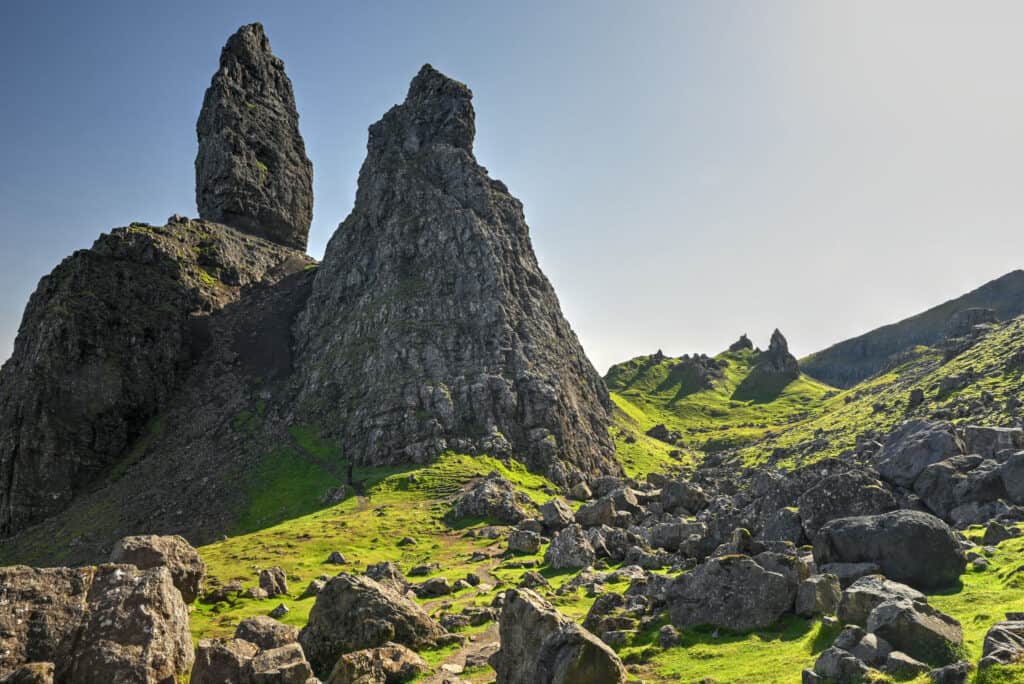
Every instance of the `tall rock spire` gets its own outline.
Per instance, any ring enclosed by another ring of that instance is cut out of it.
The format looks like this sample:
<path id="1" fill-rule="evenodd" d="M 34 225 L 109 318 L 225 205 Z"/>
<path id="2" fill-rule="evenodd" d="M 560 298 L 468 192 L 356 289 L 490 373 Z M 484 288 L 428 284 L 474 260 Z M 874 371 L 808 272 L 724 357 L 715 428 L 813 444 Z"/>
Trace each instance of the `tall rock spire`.
<path id="1" fill-rule="evenodd" d="M 200 216 L 204 219 L 225 224 L 289 247 L 305 250 L 312 216 L 312 170 L 298 126 L 298 117 L 291 83 L 284 70 L 284 63 L 273 54 L 261 24 L 253 23 L 242 27 L 229 38 L 221 53 L 220 66 L 207 90 L 197 124 L 199 148 L 196 160 L 196 198 Z"/>
<path id="2" fill-rule="evenodd" d="M 369 129 L 368 153 L 360 173 L 355 207 L 330 241 L 307 308 L 298 324 L 298 412 L 338 435 L 347 454 L 359 463 L 374 464 L 427 461 L 446 449 L 516 458 L 564 485 L 582 478 L 621 472 L 609 436 L 610 402 L 603 382 L 586 357 L 533 253 L 521 203 L 477 163 L 472 152 L 475 124 L 471 89 L 426 65 L 413 80 L 404 103 L 394 107 Z"/>

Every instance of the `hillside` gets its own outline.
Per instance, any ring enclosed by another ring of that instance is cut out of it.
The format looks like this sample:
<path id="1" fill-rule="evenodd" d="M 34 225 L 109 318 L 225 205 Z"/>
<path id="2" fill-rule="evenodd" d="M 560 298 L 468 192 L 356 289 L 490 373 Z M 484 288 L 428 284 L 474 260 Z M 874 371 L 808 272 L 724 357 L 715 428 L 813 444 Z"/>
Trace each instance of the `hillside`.
<path id="1" fill-rule="evenodd" d="M 914 316 L 838 343 L 801 360 L 802 369 L 809 375 L 837 387 L 847 388 L 899 363 L 901 355 L 920 345 L 931 346 L 938 342 L 950 332 L 950 325 L 970 324 L 970 313 L 961 314 L 968 320 L 957 321 L 953 316 L 974 309 L 989 309 L 1000 320 L 1008 320 L 1024 313 L 1024 271 L 1016 270 L 987 283 L 967 294 L 934 307 Z"/>

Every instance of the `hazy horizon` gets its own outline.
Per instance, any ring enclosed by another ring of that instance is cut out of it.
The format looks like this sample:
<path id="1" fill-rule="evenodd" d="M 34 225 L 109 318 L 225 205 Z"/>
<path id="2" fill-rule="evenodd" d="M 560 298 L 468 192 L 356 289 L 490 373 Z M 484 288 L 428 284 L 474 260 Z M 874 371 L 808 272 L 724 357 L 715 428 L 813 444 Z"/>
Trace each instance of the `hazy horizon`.
<path id="1" fill-rule="evenodd" d="M 1018 73 L 1024 50 L 1018 38 L 1024 6 L 1007 1 L 965 5 L 929 2 L 830 4 L 793 1 L 768 5 L 716 3 L 526 3 L 509 12 L 497 6 L 448 3 L 353 7 L 321 1 L 294 7 L 278 3 L 187 3 L 171 8 L 112 2 L 67 7 L 55 2 L 10 2 L 0 9 L 9 36 L 0 49 L 7 94 L 0 115 L 6 163 L 0 177 L 0 361 L 7 358 L 25 304 L 41 277 L 75 249 L 88 247 L 101 232 L 139 220 L 161 225 L 173 212 L 194 216 L 195 117 L 226 38 L 242 24 L 260 20 L 295 86 L 301 128 L 314 169 L 315 207 L 309 250 L 316 258 L 351 207 L 369 125 L 403 98 L 410 79 L 425 62 L 472 87 L 477 115 L 476 157 L 523 202 L 539 262 L 557 291 L 563 310 L 598 370 L 641 353 L 718 353 L 745 331 L 762 348 L 774 328 L 781 328 L 798 357 L 925 310 L 1022 266 L 1024 87 Z"/>

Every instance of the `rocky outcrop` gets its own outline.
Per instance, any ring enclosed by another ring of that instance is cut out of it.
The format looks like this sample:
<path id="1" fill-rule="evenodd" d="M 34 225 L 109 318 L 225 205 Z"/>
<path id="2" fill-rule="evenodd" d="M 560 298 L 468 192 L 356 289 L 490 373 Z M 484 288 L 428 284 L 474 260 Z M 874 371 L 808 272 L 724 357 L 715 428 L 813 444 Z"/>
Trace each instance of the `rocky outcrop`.
<path id="1" fill-rule="evenodd" d="M 514 457 L 568 487 L 587 476 L 621 473 L 608 432 L 610 404 L 607 392 L 562 314 L 555 293 L 536 262 L 521 205 L 501 182 L 491 179 L 473 156 L 475 125 L 470 89 L 427 66 L 413 79 L 406 99 L 370 128 L 367 157 L 360 172 L 355 208 L 331 239 L 315 281 L 310 303 L 296 330 L 300 354 L 297 382 L 299 411 L 316 424 L 335 426 L 350 458 L 361 464 L 424 463 L 447 449 Z"/>
<path id="2" fill-rule="evenodd" d="M 528 516 L 526 508 L 533 506 L 532 501 L 525 495 L 516 491 L 512 483 L 494 471 L 486 477 L 478 481 L 458 498 L 452 508 L 450 515 L 455 520 L 477 517 L 508 524 L 516 524 Z"/>
<path id="3" fill-rule="evenodd" d="M 110 557 L 110 562 L 133 565 L 142 570 L 158 567 L 167 567 L 170 572 L 174 583 L 181 593 L 185 603 L 191 603 L 198 597 L 202 581 L 206 574 L 206 566 L 196 550 L 183 538 L 179 536 L 138 535 L 123 538 L 116 543 Z"/>
<path id="4" fill-rule="evenodd" d="M 366 649 L 343 655 L 338 661 L 325 684 L 399 684 L 410 681 L 418 675 L 429 671 L 429 665 L 422 657 L 406 647 L 396 643 L 389 643 L 378 648 Z"/>
<path id="5" fill-rule="evenodd" d="M 490 663 L 497 675 L 495 684 L 573 684 L 585 682 L 589 684 L 620 684 L 626 681 L 626 671 L 618 657 L 610 648 L 588 631 L 560 613 L 541 597 L 526 588 L 506 592 L 499 624 L 501 644 L 500 650 L 490 658 Z"/>
<path id="6" fill-rule="evenodd" d="M 453 642 L 453 638 L 416 603 L 368 578 L 342 574 L 329 581 L 317 596 L 306 626 L 300 632 L 299 641 L 316 674 L 321 677 L 328 675 L 341 655 L 359 650 L 379 647 L 391 641 L 418 650 Z"/>
<path id="7" fill-rule="evenodd" d="M 796 358 L 789 352 L 787 340 L 779 330 L 775 329 L 772 334 L 768 349 L 758 355 L 754 372 L 766 375 L 792 379 L 798 378 L 800 374 L 799 364 Z"/>
<path id="8" fill-rule="evenodd" d="M 979 669 L 984 669 L 996 665 L 1008 665 L 1021 662 L 1024 658 L 1024 621 L 1018 620 L 1007 620 L 992 625 L 986 634 L 984 641 L 982 658 L 979 664 Z"/>
<path id="9" fill-rule="evenodd" d="M 728 347 L 728 351 L 733 352 L 748 350 L 753 350 L 754 346 L 752 342 L 745 332 L 733 343 Z"/>
<path id="10" fill-rule="evenodd" d="M 946 524 L 934 516 L 918 511 L 901 510 L 880 515 L 843 518 L 830 522 L 822 528 L 814 543 L 814 559 L 819 566 L 831 563 L 876 563 L 886 577 L 909 585 L 917 589 L 928 590 L 946 588 L 955 584 L 964 570 L 966 563 L 959 542 Z"/>
<path id="11" fill-rule="evenodd" d="M 220 65 L 206 93 L 196 127 L 199 147 L 195 163 L 196 177 L 196 199 L 200 216 L 298 250 L 305 250 L 312 216 L 312 169 L 298 127 L 298 117 L 291 82 L 285 73 L 283 62 L 273 54 L 261 23 L 242 26 L 228 41 L 221 52 Z"/>
<path id="12" fill-rule="evenodd" d="M 96 567 L 34 569 L 22 565 L 0 568 L 0 661 L 0 676 L 27 663 L 54 663 L 55 680 L 87 684 L 131 681 L 164 682 L 174 681 L 188 670 L 193 660 L 187 608 L 166 567 L 142 570 L 126 565 L 103 565 Z"/>
<path id="13" fill-rule="evenodd" d="M 181 385 L 191 364 L 209 346 L 208 315 L 237 300 L 244 288 L 269 285 L 303 269 L 311 261 L 304 255 L 219 225 L 175 217 L 163 228 L 136 223 L 101 236 L 90 249 L 76 252 L 40 281 L 26 308 L 13 353 L 0 372 L 0 536 L 8 536 L 66 507 L 76 493 L 112 469 Z"/>
<path id="14" fill-rule="evenodd" d="M 300 646 L 294 642 L 271 648 L 262 648 L 243 639 L 236 638 L 228 640 L 200 640 L 196 649 L 196 657 L 190 680 L 190 684 L 309 684 L 316 681 Z"/>
<path id="15" fill-rule="evenodd" d="M 963 445 L 950 424 L 943 422 L 912 420 L 904 423 L 890 433 L 876 457 L 879 473 L 883 479 L 903 487 L 912 487 L 920 474 L 930 465 L 962 452 Z"/>
<path id="16" fill-rule="evenodd" d="M 274 649 L 298 641 L 298 628 L 290 625 L 286 625 L 270 617 L 264 616 L 253 616 L 242 620 L 237 627 L 234 635 L 235 639 L 242 639 L 256 645 L 262 649 Z"/>

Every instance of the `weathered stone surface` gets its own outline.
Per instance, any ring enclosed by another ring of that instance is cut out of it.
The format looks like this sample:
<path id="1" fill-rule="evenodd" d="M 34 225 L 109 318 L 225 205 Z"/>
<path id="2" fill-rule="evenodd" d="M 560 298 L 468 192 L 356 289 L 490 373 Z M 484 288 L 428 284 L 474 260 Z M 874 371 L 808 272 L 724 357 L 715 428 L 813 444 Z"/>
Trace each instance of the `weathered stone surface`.
<path id="1" fill-rule="evenodd" d="M 675 626 L 681 628 L 702 625 L 710 625 L 741 632 L 770 626 L 785 613 L 793 610 L 793 587 L 790 581 L 781 574 L 768 571 L 749 557 L 740 554 L 712 558 L 694 570 L 679 577 L 669 586 L 668 595 L 670 619 Z"/>
<path id="2" fill-rule="evenodd" d="M 867 665 L 854 655 L 833 645 L 822 652 L 815 663 L 813 672 L 824 681 L 839 684 L 858 684 L 864 680 L 870 669 Z"/>
<path id="3" fill-rule="evenodd" d="M 867 622 L 867 630 L 889 642 L 894 648 L 931 665 L 944 665 L 956 660 L 956 649 L 964 642 L 960 622 L 926 604 L 905 599 L 896 599 L 883 602 L 872 610 Z"/>
<path id="4" fill-rule="evenodd" d="M 871 515 L 888 512 L 897 509 L 895 497 L 876 479 L 862 470 L 851 470 L 827 476 L 800 496 L 797 504 L 804 531 L 809 539 L 814 540 L 820 530 L 826 523 L 839 518 L 854 516 Z"/>
<path id="5" fill-rule="evenodd" d="M 905 422 L 889 434 L 876 457 L 879 472 L 883 479 L 904 487 L 912 487 L 916 479 L 926 467 L 962 452 L 963 446 L 951 425 L 947 423 L 921 420 L 911 420 Z"/>
<path id="6" fill-rule="evenodd" d="M 840 602 L 841 592 L 838 578 L 834 575 L 814 575 L 801 582 L 798 586 L 795 603 L 795 612 L 799 615 L 807 617 L 818 615 L 831 615 L 836 613 Z"/>
<path id="7" fill-rule="evenodd" d="M 493 472 L 477 482 L 457 499 L 451 511 L 451 517 L 456 520 L 474 517 L 478 517 L 509 524 L 516 524 L 528 516 L 525 506 L 530 504 L 528 497 L 517 492 L 513 484 L 497 473 Z"/>
<path id="8" fill-rule="evenodd" d="M 291 84 L 281 60 L 273 55 L 261 24 L 255 23 L 242 27 L 229 38 L 221 53 L 220 65 L 206 93 L 196 127 L 199 147 L 195 163 L 196 177 L 196 200 L 201 218 L 224 224 L 289 247 L 305 250 L 312 216 L 312 169 L 298 127 L 298 116 Z"/>
<path id="9" fill-rule="evenodd" d="M 787 340 L 779 330 L 775 328 L 770 339 L 769 348 L 757 356 L 756 364 L 751 373 L 769 376 L 774 376 L 790 380 L 798 378 L 800 374 L 799 364 L 796 358 L 789 352 Z"/>
<path id="10" fill-rule="evenodd" d="M 190 361 L 207 348 L 206 318 L 239 298 L 244 288 L 261 289 L 300 271 L 311 261 L 300 253 L 240 233 L 221 225 L 182 219 L 161 227 L 136 224 L 100 236 L 90 249 L 75 252 L 40 281 L 25 310 L 12 355 L 0 371 L 0 536 L 8 536 L 67 507 L 77 492 L 108 470 L 146 429 L 148 421 L 167 405 L 184 381 Z"/>
<path id="11" fill-rule="evenodd" d="M 963 431 L 965 448 L 966 453 L 978 454 L 984 457 L 991 457 L 1002 451 L 1009 450 L 1016 450 L 1024 447 L 1024 429 L 1018 428 L 995 427 L 971 425 L 965 427 Z"/>
<path id="12" fill-rule="evenodd" d="M 241 684 L 248 676 L 248 664 L 260 649 L 254 644 L 242 639 L 220 640 L 203 639 L 199 641 L 196 648 L 195 659 L 191 674 L 190 684 Z"/>
<path id="13" fill-rule="evenodd" d="M 177 535 L 164 536 L 152 535 L 137 535 L 123 538 L 116 543 L 111 553 L 110 562 L 133 565 L 142 570 L 163 566 L 169 569 L 175 585 L 180 591 L 185 602 L 190 604 L 198 597 L 202 581 L 206 573 L 206 566 L 196 550 L 183 538 Z"/>
<path id="14" fill-rule="evenodd" d="M 318 424 L 335 426 L 348 455 L 358 463 L 373 464 L 428 461 L 447 449 L 516 458 L 568 488 L 586 476 L 621 473 L 608 432 L 611 406 L 605 386 L 585 356 L 533 254 L 521 204 L 475 160 L 472 150 L 475 126 L 470 89 L 425 65 L 413 80 L 406 99 L 370 128 L 367 158 L 361 170 L 354 209 L 329 242 L 309 304 L 297 329 L 299 398 L 297 404 Z"/>
<path id="15" fill-rule="evenodd" d="M 589 566 L 596 560 L 595 550 L 584 533 L 580 525 L 575 524 L 561 530 L 554 536 L 545 553 L 544 558 L 546 564 L 553 568 L 559 569 L 572 568 L 577 569 Z"/>
<path id="16" fill-rule="evenodd" d="M 382 646 L 388 642 L 395 642 L 416 650 L 435 647 L 450 640 L 450 635 L 421 608 L 410 600 L 368 578 L 342 574 L 330 580 L 317 597 L 306 625 L 300 632 L 299 640 L 315 672 L 322 677 L 330 673 L 338 658 L 344 653 Z"/>
<path id="17" fill-rule="evenodd" d="M 247 678 L 244 682 L 254 684 L 308 684 L 313 675 L 311 668 L 305 657 L 301 646 L 297 643 L 292 643 L 276 648 L 259 651 L 249 663 L 247 669 Z"/>
<path id="18" fill-rule="evenodd" d="M 660 500 L 666 511 L 671 513 L 682 512 L 689 514 L 695 514 L 707 507 L 708 498 L 699 485 L 681 480 L 677 480 L 666 483 L 661 490 Z"/>
<path id="19" fill-rule="evenodd" d="M 983 654 L 978 669 L 982 669 L 996 665 L 1007 665 L 1020 662 L 1024 657 L 1024 621 L 1016 620 L 1009 620 L 992 625 L 986 634 L 983 646 Z"/>
<path id="20" fill-rule="evenodd" d="M 956 583 L 966 564 L 960 545 L 948 526 L 935 516 L 917 511 L 900 510 L 880 515 L 844 518 L 832 521 L 823 527 L 814 543 L 814 559 L 819 566 L 836 562 L 876 562 L 885 576 L 923 590 L 949 587 Z"/>
<path id="21" fill-rule="evenodd" d="M 378 648 L 366 649 L 343 655 L 338 661 L 325 684 L 400 684 L 409 681 L 418 675 L 429 671 L 429 665 L 422 657 L 406 647 L 396 643 L 388 643 Z"/>
<path id="22" fill-rule="evenodd" d="M 270 598 L 282 595 L 287 595 L 288 591 L 287 576 L 283 569 L 277 565 L 272 567 L 260 570 L 259 575 L 259 588 L 266 592 L 266 597 Z"/>
<path id="23" fill-rule="evenodd" d="M 844 623 L 865 626 L 872 610 L 885 601 L 901 599 L 924 603 L 928 601 L 925 595 L 907 585 L 887 579 L 880 575 L 869 575 L 856 580 L 852 585 L 842 592 L 837 615 L 840 621 Z"/>
<path id="24" fill-rule="evenodd" d="M 23 665 L 1 677 L 0 675 L 0 684 L 54 684 L 54 678 L 55 668 L 53 663 L 37 663 Z"/>
<path id="25" fill-rule="evenodd" d="M 534 554 L 539 551 L 541 544 L 541 536 L 535 532 L 526 530 L 514 530 L 510 535 L 508 541 L 508 547 L 510 551 L 527 554 Z"/>
<path id="26" fill-rule="evenodd" d="M 171 681 L 188 670 L 193 659 L 186 606 L 166 567 L 142 570 L 126 565 L 103 565 L 97 567 L 36 569 L 20 565 L 0 569 L 0 656 L 0 673 L 30 663 L 49 662 L 55 665 L 55 680 L 93 684 L 121 681 Z"/>
<path id="27" fill-rule="evenodd" d="M 572 509 L 564 499 L 560 498 L 554 498 L 540 506 L 539 510 L 543 518 L 545 528 L 550 532 L 555 532 L 575 522 L 575 517 Z"/>
<path id="28" fill-rule="evenodd" d="M 268 616 L 254 616 L 242 620 L 237 627 L 234 635 L 235 639 L 242 639 L 256 645 L 261 649 L 273 649 L 298 641 L 298 628 L 290 625 L 286 625 Z"/>
<path id="29" fill-rule="evenodd" d="M 528 589 L 507 591 L 499 623 L 501 646 L 499 651 L 491 657 L 490 663 L 497 674 L 496 684 L 573 684 L 585 682 L 589 684 L 618 684 L 626 682 L 626 671 L 616 654 L 606 645 L 585 629 L 561 614 L 542 598 Z"/>
<path id="30" fill-rule="evenodd" d="M 994 460 L 984 459 L 977 455 L 959 455 L 930 465 L 921 472 L 914 484 L 914 491 L 931 512 L 944 519 L 951 519 L 953 511 L 959 507 L 971 504 L 985 504 L 1006 497 L 1006 493 L 998 464 Z"/>

